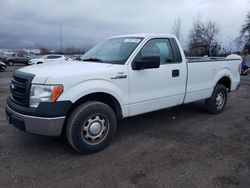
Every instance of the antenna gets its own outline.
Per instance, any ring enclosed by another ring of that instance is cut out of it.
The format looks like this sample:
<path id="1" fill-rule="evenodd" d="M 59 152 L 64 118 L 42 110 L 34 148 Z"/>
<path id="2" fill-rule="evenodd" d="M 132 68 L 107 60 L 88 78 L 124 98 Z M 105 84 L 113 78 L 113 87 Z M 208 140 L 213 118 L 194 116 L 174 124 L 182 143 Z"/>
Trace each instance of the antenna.
<path id="1" fill-rule="evenodd" d="M 62 53 L 62 25 L 60 23 L 60 53 Z"/>

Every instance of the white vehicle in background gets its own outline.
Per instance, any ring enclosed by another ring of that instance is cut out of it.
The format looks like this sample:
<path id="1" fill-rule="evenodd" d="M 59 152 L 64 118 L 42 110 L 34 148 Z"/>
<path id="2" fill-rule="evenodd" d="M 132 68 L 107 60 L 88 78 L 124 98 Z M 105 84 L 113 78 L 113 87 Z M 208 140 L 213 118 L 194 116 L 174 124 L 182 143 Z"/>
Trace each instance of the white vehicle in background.
<path id="1" fill-rule="evenodd" d="M 60 62 L 68 60 L 69 58 L 63 55 L 53 54 L 49 54 L 51 55 L 46 55 L 39 58 L 33 59 L 31 59 L 28 63 L 29 65 L 40 64 L 54 62 Z"/>

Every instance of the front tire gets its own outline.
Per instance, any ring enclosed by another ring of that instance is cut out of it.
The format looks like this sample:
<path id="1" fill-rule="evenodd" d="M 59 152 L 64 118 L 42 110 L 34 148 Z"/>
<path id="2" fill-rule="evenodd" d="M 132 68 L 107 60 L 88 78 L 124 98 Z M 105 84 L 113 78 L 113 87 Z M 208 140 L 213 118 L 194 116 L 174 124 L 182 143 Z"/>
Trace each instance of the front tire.
<path id="1" fill-rule="evenodd" d="M 217 114 L 223 111 L 227 101 L 227 90 L 225 86 L 220 84 L 217 84 L 215 87 L 211 97 L 210 98 L 205 100 L 205 104 L 207 109 L 209 113 L 216 114 Z"/>
<path id="2" fill-rule="evenodd" d="M 92 153 L 97 152 L 105 148 L 109 145 L 115 134 L 117 125 L 117 122 L 115 114 L 111 108 L 107 105 L 103 103 L 91 101 L 83 104 L 79 106 L 73 111 L 68 120 L 66 127 L 66 136 L 69 143 L 77 152 L 84 153 Z"/>
<path id="3" fill-rule="evenodd" d="M 5 71 L 7 68 L 7 66 L 2 66 L 0 69 L 0 71 Z"/>

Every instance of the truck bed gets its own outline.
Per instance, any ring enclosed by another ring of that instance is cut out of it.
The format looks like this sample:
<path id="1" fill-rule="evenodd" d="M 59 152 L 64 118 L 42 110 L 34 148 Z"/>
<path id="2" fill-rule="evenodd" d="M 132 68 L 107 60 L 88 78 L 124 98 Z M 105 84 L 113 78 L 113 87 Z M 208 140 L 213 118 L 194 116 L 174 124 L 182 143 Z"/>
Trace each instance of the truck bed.
<path id="1" fill-rule="evenodd" d="M 219 61 L 226 61 L 237 60 L 241 60 L 238 58 L 229 58 L 231 59 L 224 57 L 186 57 L 186 59 L 188 63 L 199 62 L 204 62 Z"/>
<path id="2" fill-rule="evenodd" d="M 230 78 L 231 82 L 231 88 L 229 92 L 235 90 L 240 79 L 239 72 L 239 67 L 242 59 L 231 59 L 216 57 L 188 57 L 187 60 L 187 66 L 188 72 L 187 76 L 186 95 L 184 103 L 192 102 L 200 99 L 209 98 L 213 92 L 214 86 L 218 81 L 221 78 L 225 76 Z"/>

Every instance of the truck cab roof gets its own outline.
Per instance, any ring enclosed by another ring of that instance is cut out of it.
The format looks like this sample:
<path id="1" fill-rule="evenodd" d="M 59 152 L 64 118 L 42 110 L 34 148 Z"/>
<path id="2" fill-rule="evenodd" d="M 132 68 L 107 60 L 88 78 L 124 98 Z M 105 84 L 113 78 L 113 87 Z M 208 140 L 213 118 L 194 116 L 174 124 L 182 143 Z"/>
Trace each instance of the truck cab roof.
<path id="1" fill-rule="evenodd" d="M 110 38 L 126 37 L 131 37 L 146 38 L 175 38 L 175 36 L 170 34 L 158 33 L 139 33 L 135 34 L 130 34 L 122 35 L 111 37 Z"/>

